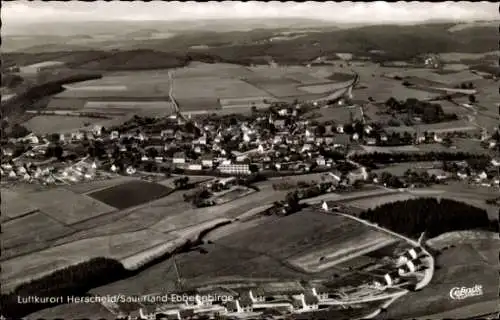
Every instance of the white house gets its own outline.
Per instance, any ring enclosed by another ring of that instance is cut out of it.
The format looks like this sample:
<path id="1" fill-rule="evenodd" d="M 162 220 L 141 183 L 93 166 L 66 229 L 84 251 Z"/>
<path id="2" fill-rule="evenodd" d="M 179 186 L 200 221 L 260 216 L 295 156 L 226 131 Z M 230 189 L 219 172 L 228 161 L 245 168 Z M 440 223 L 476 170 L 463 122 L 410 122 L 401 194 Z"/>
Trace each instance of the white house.
<path id="1" fill-rule="evenodd" d="M 329 294 L 328 292 L 325 288 L 321 288 L 313 287 L 312 290 L 312 294 L 318 298 L 318 300 L 326 300 L 329 298 Z"/>
<path id="2" fill-rule="evenodd" d="M 329 211 L 329 209 L 328 205 L 326 201 L 323 201 L 322 204 L 322 206 L 321 206 L 324 211 Z"/>
<path id="3" fill-rule="evenodd" d="M 253 303 L 263 302 L 265 301 L 265 297 L 263 293 L 258 291 L 259 290 L 250 290 L 249 292 L 249 296 Z"/>
<path id="4" fill-rule="evenodd" d="M 179 152 L 174 154 L 172 162 L 175 164 L 184 164 L 186 161 L 185 154 L 181 152 Z"/>
<path id="5" fill-rule="evenodd" d="M 317 297 L 311 294 L 305 294 L 303 293 L 298 296 L 294 297 L 298 303 L 295 303 L 295 306 L 299 307 L 295 310 L 301 312 L 308 311 L 317 310 L 318 308 L 319 301 Z"/>
<path id="6" fill-rule="evenodd" d="M 113 140 L 119 139 L 120 136 L 118 131 L 112 131 L 110 134 L 110 139 Z"/>
<path id="7" fill-rule="evenodd" d="M 131 166 L 129 166 L 126 168 L 126 172 L 128 175 L 132 175 L 136 173 L 136 169 Z"/>
<path id="8" fill-rule="evenodd" d="M 487 179 L 487 175 L 486 172 L 482 171 L 477 177 L 480 181 Z"/>
<path id="9" fill-rule="evenodd" d="M 200 171 L 204 168 L 202 168 L 202 164 L 200 163 L 190 163 L 188 166 L 188 170 Z"/>

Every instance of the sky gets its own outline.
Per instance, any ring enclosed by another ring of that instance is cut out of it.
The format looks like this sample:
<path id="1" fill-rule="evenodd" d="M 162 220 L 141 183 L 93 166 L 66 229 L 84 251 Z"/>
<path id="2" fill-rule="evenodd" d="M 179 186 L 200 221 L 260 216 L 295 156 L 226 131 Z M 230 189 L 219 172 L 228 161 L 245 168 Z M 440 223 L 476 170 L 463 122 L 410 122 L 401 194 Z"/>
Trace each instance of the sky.
<path id="1" fill-rule="evenodd" d="M 283 2 L 260 2 L 254 1 L 246 2 L 234 1 L 214 2 L 179 2 L 175 1 L 165 2 L 158 1 L 144 2 L 138 1 L 130 2 L 110 1 L 83 2 L 73 1 L 63 2 L 55 1 L 45 2 L 39 1 L 31 2 L 20 0 L 2 3 L 1 19 L 3 24 L 29 24 L 43 22 L 89 21 L 96 20 L 106 21 L 119 20 L 173 20 L 196 19 L 251 18 L 293 18 L 297 17 L 332 21 L 340 23 L 393 23 L 416 22 L 428 20 L 495 20 L 499 18 L 498 4 L 491 2 L 405 2 L 389 3 L 380 1 L 374 2 Z"/>

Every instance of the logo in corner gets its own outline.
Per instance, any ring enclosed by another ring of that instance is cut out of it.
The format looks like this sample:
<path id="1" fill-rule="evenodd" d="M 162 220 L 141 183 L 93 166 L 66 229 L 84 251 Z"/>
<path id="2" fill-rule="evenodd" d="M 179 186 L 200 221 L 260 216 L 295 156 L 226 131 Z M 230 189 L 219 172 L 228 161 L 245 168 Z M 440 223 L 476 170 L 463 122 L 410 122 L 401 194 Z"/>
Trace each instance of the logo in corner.
<path id="1" fill-rule="evenodd" d="M 456 300 L 461 300 L 472 297 L 477 296 L 482 296 L 483 294 L 483 286 L 481 285 L 475 285 L 472 287 L 455 287 L 451 289 L 449 295 L 451 299 Z"/>

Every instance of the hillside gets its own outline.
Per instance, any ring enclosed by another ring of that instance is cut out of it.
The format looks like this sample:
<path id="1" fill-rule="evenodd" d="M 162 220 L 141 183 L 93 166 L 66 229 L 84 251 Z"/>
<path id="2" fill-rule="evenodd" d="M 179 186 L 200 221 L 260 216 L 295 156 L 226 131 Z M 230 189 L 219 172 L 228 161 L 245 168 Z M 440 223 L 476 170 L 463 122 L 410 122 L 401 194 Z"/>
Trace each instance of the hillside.
<path id="1" fill-rule="evenodd" d="M 350 52 L 358 56 L 370 57 L 378 61 L 391 60 L 407 60 L 428 52 L 446 53 L 450 52 L 471 53 L 482 53 L 497 50 L 498 31 L 496 27 L 488 26 L 471 27 L 453 32 L 447 31 L 454 23 L 405 26 L 383 25 L 345 29 L 316 30 L 285 41 L 267 41 L 283 29 L 255 29 L 249 32 L 235 31 L 222 33 L 211 31 L 184 32 L 165 39 L 139 40 L 123 41 L 117 50 L 90 50 L 74 51 L 72 46 L 68 50 L 56 52 L 47 52 L 49 45 L 39 47 L 39 52 L 32 52 L 37 48 L 31 48 L 29 53 L 6 53 L 3 58 L 6 66 L 15 62 L 21 65 L 48 60 L 59 60 L 69 62 L 70 66 L 94 70 L 125 70 L 166 68 L 183 66 L 188 60 L 219 61 L 245 64 L 256 63 L 266 63 L 267 59 L 261 58 L 269 56 L 279 63 L 308 63 L 319 56 L 331 56 L 339 52 Z M 197 45 L 198 49 L 189 49 Z M 381 54 L 373 51 L 386 53 Z"/>

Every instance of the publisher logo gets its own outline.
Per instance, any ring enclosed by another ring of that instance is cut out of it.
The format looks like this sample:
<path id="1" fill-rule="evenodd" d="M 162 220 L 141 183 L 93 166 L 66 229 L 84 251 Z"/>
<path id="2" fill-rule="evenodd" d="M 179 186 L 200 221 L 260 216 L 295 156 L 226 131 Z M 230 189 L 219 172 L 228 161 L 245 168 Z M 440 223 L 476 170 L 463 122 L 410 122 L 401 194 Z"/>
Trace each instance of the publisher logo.
<path id="1" fill-rule="evenodd" d="M 476 285 L 472 287 L 455 287 L 451 289 L 449 294 L 452 300 L 462 300 L 471 297 L 478 296 L 482 296 L 483 294 L 483 289 L 482 285 Z"/>

